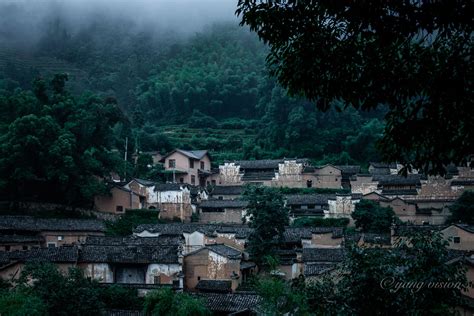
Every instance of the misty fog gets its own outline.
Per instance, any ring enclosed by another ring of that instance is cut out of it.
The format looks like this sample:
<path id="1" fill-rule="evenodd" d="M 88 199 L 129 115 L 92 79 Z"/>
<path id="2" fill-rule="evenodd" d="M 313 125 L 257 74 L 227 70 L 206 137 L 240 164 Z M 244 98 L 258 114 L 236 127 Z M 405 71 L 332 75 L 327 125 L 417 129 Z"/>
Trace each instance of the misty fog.
<path id="1" fill-rule="evenodd" d="M 70 34 L 76 33 L 81 29 L 97 21 L 108 21 L 132 28 L 138 32 L 145 31 L 158 35 L 163 34 L 189 35 L 201 31 L 205 26 L 218 22 L 229 21 L 238 23 L 234 13 L 236 5 L 236 0 L 91 0 L 0 0 L 0 44 L 5 47 L 14 44 L 28 47 L 33 44 L 43 35 L 49 24 L 59 20 L 65 26 Z"/>

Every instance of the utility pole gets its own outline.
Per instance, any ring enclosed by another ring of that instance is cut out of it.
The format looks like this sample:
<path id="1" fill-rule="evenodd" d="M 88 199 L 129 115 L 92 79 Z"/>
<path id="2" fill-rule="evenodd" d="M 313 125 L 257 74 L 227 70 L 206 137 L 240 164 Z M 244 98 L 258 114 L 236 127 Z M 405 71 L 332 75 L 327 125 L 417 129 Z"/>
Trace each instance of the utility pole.
<path id="1" fill-rule="evenodd" d="M 126 137 L 125 144 L 124 162 L 124 181 L 126 181 L 126 179 L 127 173 L 126 175 L 127 167 L 127 161 L 128 141 L 128 137 Z"/>

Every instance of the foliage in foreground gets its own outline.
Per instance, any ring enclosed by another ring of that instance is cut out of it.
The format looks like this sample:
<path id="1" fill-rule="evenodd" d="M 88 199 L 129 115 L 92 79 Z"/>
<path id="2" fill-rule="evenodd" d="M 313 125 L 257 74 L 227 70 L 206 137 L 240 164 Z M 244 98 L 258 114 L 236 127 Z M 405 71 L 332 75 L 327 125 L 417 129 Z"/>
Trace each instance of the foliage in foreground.
<path id="1" fill-rule="evenodd" d="M 351 215 L 355 222 L 356 227 L 361 228 L 362 232 L 379 233 L 386 233 L 390 232 L 390 228 L 392 224 L 397 218 L 394 212 L 391 207 L 381 207 L 376 201 L 366 200 L 362 199 L 359 203 L 357 203 L 354 211 Z"/>
<path id="2" fill-rule="evenodd" d="M 17 283 L 14 288 L 0 290 L 0 314 L 12 316 L 29 315 L 56 315 L 60 316 L 73 315 L 83 316 L 88 315 L 99 315 L 104 308 L 117 309 L 142 309 L 143 302 L 137 295 L 137 291 L 133 289 L 123 288 L 119 286 L 102 287 L 96 282 L 84 277 L 82 270 L 78 268 L 72 268 L 66 273 L 61 272 L 54 264 L 48 263 L 26 264 Z"/>
<path id="3" fill-rule="evenodd" d="M 465 224 L 474 225 L 474 191 L 465 191 L 454 204 L 450 207 L 451 215 L 448 220 L 448 222 L 455 223 L 461 223 Z"/>
<path id="4" fill-rule="evenodd" d="M 237 14 L 242 17 L 241 24 L 249 26 L 270 48 L 267 58 L 270 72 L 290 94 L 305 97 L 322 111 L 334 108 L 347 111 L 352 108 L 370 110 L 383 106 L 388 108 L 383 136 L 379 144 L 383 157 L 389 161 L 398 161 L 409 168 L 413 167 L 426 172 L 444 174 L 449 163 L 473 163 L 469 158 L 474 147 L 474 127 L 472 120 L 474 116 L 472 70 L 473 26 L 469 12 L 473 9 L 472 2 L 442 1 L 345 1 L 341 0 L 325 1 L 282 1 L 264 0 L 260 1 L 238 0 Z"/>
<path id="5" fill-rule="evenodd" d="M 263 186 L 247 186 L 243 194 L 243 198 L 248 201 L 247 212 L 249 219 L 249 225 L 253 230 L 249 237 L 248 244 L 248 249 L 253 259 L 259 264 L 264 263 L 265 256 L 274 256 L 276 249 L 282 240 L 285 227 L 289 222 L 289 218 L 288 211 L 284 205 L 283 196 L 277 189 Z"/>
<path id="6" fill-rule="evenodd" d="M 145 298 L 144 307 L 144 311 L 147 315 L 158 316 L 207 316 L 211 315 L 210 311 L 205 306 L 202 300 L 191 296 L 185 293 L 177 293 L 171 289 L 163 289 L 149 292 Z"/>

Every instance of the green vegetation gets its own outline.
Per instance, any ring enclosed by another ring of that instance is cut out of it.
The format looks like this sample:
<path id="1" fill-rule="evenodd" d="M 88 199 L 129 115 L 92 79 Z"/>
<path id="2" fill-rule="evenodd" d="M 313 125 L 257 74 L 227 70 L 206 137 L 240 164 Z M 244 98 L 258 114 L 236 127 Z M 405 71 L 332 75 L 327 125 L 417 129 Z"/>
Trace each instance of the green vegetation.
<path id="1" fill-rule="evenodd" d="M 439 232 L 412 233 L 406 241 L 391 249 L 371 248 L 359 248 L 355 246 L 349 249 L 347 258 L 339 268 L 322 280 L 315 283 L 306 289 L 311 310 L 317 315 L 333 315 L 337 314 L 362 315 L 447 315 L 454 314 L 454 309 L 462 299 L 462 290 L 467 289 L 468 283 L 462 261 L 447 263 L 452 259 L 447 248 L 447 242 Z"/>
<path id="2" fill-rule="evenodd" d="M 393 211 L 391 207 L 381 207 L 376 201 L 366 200 L 362 199 L 359 203 L 357 203 L 354 211 L 351 215 L 355 222 L 356 227 L 361 228 L 362 232 L 381 233 L 389 233 L 391 225 L 398 219 Z"/>
<path id="3" fill-rule="evenodd" d="M 451 207 L 450 205 L 450 210 L 452 214 L 448 220 L 448 222 L 453 223 L 460 223 L 465 224 L 474 225 L 474 191 L 465 191 L 456 201 Z"/>
<path id="4" fill-rule="evenodd" d="M 68 85 L 72 92 L 89 90 L 105 99 L 115 100 L 128 119 L 113 125 L 110 134 L 115 140 L 107 149 L 117 149 L 122 158 L 125 138 L 129 137 L 129 152 L 158 150 L 164 152 L 176 147 L 195 149 L 210 149 L 215 163 L 236 159 L 257 159 L 291 157 L 309 157 L 322 164 L 328 162 L 340 164 L 361 163 L 380 159 L 373 146 L 383 131 L 382 117 L 384 110 L 368 113 L 353 110 L 340 113 L 336 111 L 320 112 L 311 104 L 300 98 L 292 98 L 268 76 L 264 61 L 268 50 L 252 33 L 231 24 L 217 24 L 186 40 L 155 37 L 151 34 L 139 33 L 127 24 L 100 20 L 77 32 L 70 32 L 62 21 L 49 24 L 50 30 L 33 49 L 38 57 L 65 61 L 64 71 L 76 74 L 71 68 L 79 69 L 83 75 L 71 75 Z M 32 82 L 38 73 L 46 77 L 51 76 L 50 72 L 39 69 L 30 75 L 24 70 L 0 67 L 0 96 L 7 98 L 14 94 L 15 88 L 33 89 Z M 126 170 L 128 176 L 148 176 L 159 179 L 157 173 L 149 174 L 146 168 L 134 169 L 131 164 L 126 168 L 119 164 L 117 171 L 122 176 Z M 11 105 L 0 102 L 0 111 L 11 109 Z M 23 103 L 29 100 L 22 96 L 19 100 Z M 35 69 L 34 57 L 30 67 Z"/>
<path id="5" fill-rule="evenodd" d="M 275 257 L 275 251 L 282 240 L 285 227 L 289 222 L 288 210 L 284 206 L 283 196 L 279 193 L 277 189 L 261 186 L 247 186 L 242 195 L 244 199 L 248 201 L 247 212 L 249 219 L 249 225 L 253 230 L 249 237 L 248 244 L 248 250 L 252 258 L 257 264 L 261 265 L 266 262 L 264 259 L 269 256 Z"/>
<path id="6" fill-rule="evenodd" d="M 60 202 L 68 205 L 83 205 L 89 203 L 94 195 L 100 192 L 105 192 L 105 186 L 99 179 L 110 174 L 117 167 L 118 157 L 112 151 L 115 139 L 111 129 L 123 119 L 121 112 L 113 99 L 104 100 L 87 93 L 78 98 L 72 96 L 65 89 L 67 75 L 56 75 L 49 83 L 39 79 L 35 81 L 34 92 L 18 89 L 10 93 L 0 94 L 0 189 L 4 198 L 11 201 L 32 199 L 34 201 Z"/>
<path id="7" fill-rule="evenodd" d="M 305 217 L 301 217 L 295 219 L 292 224 L 293 227 L 345 227 L 349 224 L 350 220 L 347 218 L 317 218 Z"/>
<path id="8" fill-rule="evenodd" d="M 337 109 L 351 112 L 355 109 L 370 110 L 382 107 L 386 110 L 385 126 L 376 122 L 361 123 L 356 136 L 348 136 L 344 142 L 354 143 L 346 149 L 352 158 L 362 160 L 372 154 L 374 137 L 370 132 L 384 132 L 379 144 L 384 158 L 389 161 L 396 161 L 407 166 L 406 171 L 412 167 L 431 173 L 446 174 L 446 166 L 450 163 L 473 163 L 469 160 L 474 146 L 474 128 L 472 121 L 474 114 L 471 74 L 472 70 L 473 26 L 466 6 L 456 2 L 408 1 L 344 1 L 340 0 L 319 2 L 295 1 L 255 1 L 239 0 L 237 12 L 243 25 L 249 26 L 270 48 L 266 59 L 270 72 L 290 94 L 304 97 L 321 110 Z M 280 138 L 284 144 L 287 139 L 297 141 L 296 147 L 303 145 L 315 121 L 311 113 L 305 113 L 303 108 L 285 102 L 283 106 L 290 114 L 283 119 L 290 129 L 282 128 Z M 360 143 L 371 144 L 367 149 Z M 347 128 L 347 123 L 341 125 Z"/>
<path id="9" fill-rule="evenodd" d="M 133 229 L 140 225 L 145 224 L 149 224 L 164 223 L 164 221 L 159 219 L 158 216 L 159 213 L 155 210 L 127 210 L 120 218 L 114 221 L 110 221 L 106 222 L 106 228 L 107 226 L 106 234 L 110 236 L 127 236 L 133 234 Z"/>
<path id="10" fill-rule="evenodd" d="M 199 299 L 191 296 L 185 293 L 177 293 L 170 289 L 161 289 L 163 290 L 152 291 L 145 296 L 144 311 L 146 315 L 159 316 L 206 316 L 211 315 L 210 311 L 205 306 L 203 302 Z"/>

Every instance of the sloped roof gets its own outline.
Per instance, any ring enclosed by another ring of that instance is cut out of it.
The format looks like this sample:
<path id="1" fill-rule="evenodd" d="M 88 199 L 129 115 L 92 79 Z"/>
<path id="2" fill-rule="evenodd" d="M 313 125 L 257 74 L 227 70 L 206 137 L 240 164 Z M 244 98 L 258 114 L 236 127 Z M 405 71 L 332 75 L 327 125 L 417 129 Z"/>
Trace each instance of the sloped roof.
<path id="1" fill-rule="evenodd" d="M 285 197 L 287 205 L 305 205 L 309 204 L 322 205 L 327 205 L 328 203 L 328 199 L 334 195 L 318 194 L 294 194 L 292 195 L 285 195 Z"/>
<path id="2" fill-rule="evenodd" d="M 309 160 L 307 159 L 284 158 L 282 159 L 276 159 L 254 160 L 245 160 L 235 161 L 235 164 L 240 166 L 243 169 L 278 169 L 279 165 L 280 164 L 285 162 L 286 161 L 291 161 L 296 160 L 297 163 L 305 163 Z"/>
<path id="3" fill-rule="evenodd" d="M 215 186 L 212 190 L 211 194 L 214 195 L 240 195 L 243 191 L 244 190 L 243 186 L 237 185 L 239 186 Z"/>
<path id="4" fill-rule="evenodd" d="M 198 205 L 202 208 L 244 208 L 248 205 L 248 201 L 242 200 L 231 200 L 212 199 L 208 200 L 204 200 Z"/>
<path id="5" fill-rule="evenodd" d="M 303 262 L 339 262 L 343 260 L 344 256 L 344 250 L 341 248 L 303 248 L 302 258 Z"/>
<path id="6" fill-rule="evenodd" d="M 28 231 L 84 231 L 105 232 L 105 226 L 102 221 L 89 219 L 69 219 L 47 218 L 37 218 L 29 216 L 0 216 L 0 230 L 7 231 L 21 230 Z"/>
<path id="7" fill-rule="evenodd" d="M 171 152 L 165 155 L 162 159 L 163 159 L 167 157 L 176 152 L 178 152 L 190 158 L 198 160 L 202 159 L 208 152 L 207 150 L 190 150 L 176 149 Z"/>
<path id="8" fill-rule="evenodd" d="M 455 226 L 464 230 L 469 233 L 474 234 L 474 225 L 460 224 L 455 224 Z"/>
<path id="9" fill-rule="evenodd" d="M 229 234 L 233 233 L 236 234 L 236 238 L 246 238 L 250 233 L 253 230 L 247 226 L 243 225 L 234 225 L 230 224 L 226 225 L 218 224 L 210 224 L 188 223 L 168 223 L 166 224 L 145 224 L 137 226 L 134 230 L 134 233 L 140 233 L 146 230 L 151 233 L 158 233 L 162 235 L 182 235 L 183 233 L 187 233 L 200 232 L 208 236 L 215 236 L 216 233 L 225 233 Z"/>
<path id="10" fill-rule="evenodd" d="M 421 175 L 417 174 L 412 174 L 410 175 L 405 176 L 407 177 L 400 175 L 384 175 L 374 176 L 374 180 L 379 182 L 379 185 L 421 185 L 420 181 Z"/>
<path id="11" fill-rule="evenodd" d="M 184 236 L 168 236 L 164 236 L 152 237 L 142 237 L 132 236 L 122 237 L 90 236 L 87 238 L 85 244 L 89 245 L 118 246 L 130 245 L 137 246 L 156 246 L 160 245 L 171 246 L 181 245 L 184 241 Z"/>
<path id="12" fill-rule="evenodd" d="M 312 264 L 305 264 L 304 267 L 304 275 L 305 277 L 314 276 L 320 275 L 334 269 L 335 265 L 334 263 L 316 263 Z"/>
<path id="13" fill-rule="evenodd" d="M 209 292 L 230 293 L 232 290 L 232 281 L 230 280 L 200 280 L 196 286 L 196 288 L 200 291 Z"/>
<path id="14" fill-rule="evenodd" d="M 361 166 L 359 165 L 336 165 L 335 167 L 339 168 L 342 172 L 342 174 L 353 175 L 360 173 L 361 169 Z"/>
<path id="15" fill-rule="evenodd" d="M 446 225 L 398 225 L 393 228 L 393 236 L 405 236 L 409 233 L 414 232 L 424 232 L 428 233 L 434 231 L 439 231 L 447 227 Z"/>
<path id="16" fill-rule="evenodd" d="M 150 245 L 86 245 L 88 244 L 82 246 L 80 254 L 80 262 L 117 263 L 160 263 L 169 264 L 178 263 L 178 246 Z"/>
<path id="17" fill-rule="evenodd" d="M 1 252 L 1 257 L 0 261 L 4 264 L 10 262 L 16 261 L 23 262 L 77 262 L 78 258 L 78 248 L 75 246 L 62 246 L 64 247 L 44 248 L 39 248 L 22 251 L 5 252 Z"/>
<path id="18" fill-rule="evenodd" d="M 255 294 L 243 293 L 226 294 L 216 293 L 200 293 L 194 295 L 203 299 L 207 307 L 212 311 L 218 313 L 231 313 L 248 310 L 255 310 L 262 301 L 261 297 Z"/>
<path id="19" fill-rule="evenodd" d="M 129 184 L 134 181 L 144 186 L 151 186 L 155 185 L 155 181 L 148 180 L 136 178 L 132 179 L 129 183 Z"/>
<path id="20" fill-rule="evenodd" d="M 237 259 L 241 258 L 242 252 L 236 249 L 223 244 L 209 244 L 204 247 L 222 256 L 226 257 L 230 259 Z"/>
<path id="21" fill-rule="evenodd" d="M 40 236 L 17 235 L 6 235 L 2 234 L 1 236 L 0 234 L 0 244 L 15 243 L 39 243 L 43 241 L 43 238 Z"/>

